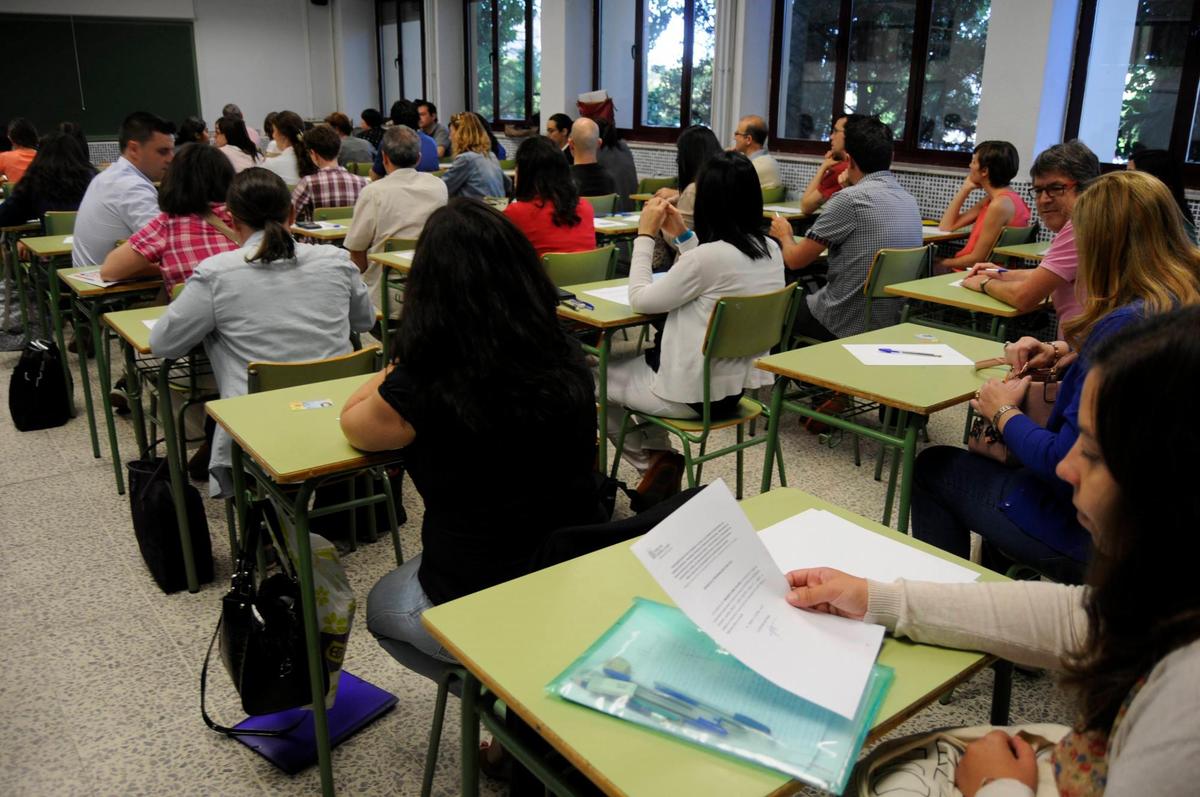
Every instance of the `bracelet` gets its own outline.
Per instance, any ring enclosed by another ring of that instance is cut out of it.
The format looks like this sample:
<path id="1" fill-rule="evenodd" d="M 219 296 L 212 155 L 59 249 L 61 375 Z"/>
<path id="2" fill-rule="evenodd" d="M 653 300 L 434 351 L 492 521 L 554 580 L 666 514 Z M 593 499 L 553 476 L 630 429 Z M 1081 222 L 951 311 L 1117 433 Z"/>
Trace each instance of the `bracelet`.
<path id="1" fill-rule="evenodd" d="M 684 231 L 683 233 L 673 239 L 673 240 L 676 245 L 680 245 L 688 240 L 694 235 L 693 231 L 689 229 Z"/>
<path id="2" fill-rule="evenodd" d="M 1057 363 L 1062 357 L 1067 355 L 1071 350 L 1069 344 L 1064 342 L 1065 350 L 1060 354 L 1056 344 L 1058 342 L 1053 340 L 1050 344 L 1052 348 L 1054 358 L 1053 362 Z"/>
<path id="3" fill-rule="evenodd" d="M 1019 411 L 1020 408 L 1017 405 L 1007 404 L 1000 407 L 992 417 L 991 422 L 992 426 L 999 431 L 1000 426 L 1000 422 L 1007 413 L 1015 410 Z"/>
<path id="4" fill-rule="evenodd" d="M 994 278 L 989 277 L 981 282 L 980 287 L 980 292 L 984 294 L 984 295 L 988 295 L 986 289 L 987 284 Z"/>

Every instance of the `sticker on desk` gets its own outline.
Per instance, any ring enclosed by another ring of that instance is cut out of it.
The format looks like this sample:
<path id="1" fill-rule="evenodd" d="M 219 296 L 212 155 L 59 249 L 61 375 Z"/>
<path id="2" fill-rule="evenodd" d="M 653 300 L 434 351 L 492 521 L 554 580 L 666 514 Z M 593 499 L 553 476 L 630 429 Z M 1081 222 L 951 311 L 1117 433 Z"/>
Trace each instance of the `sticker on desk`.
<path id="1" fill-rule="evenodd" d="M 894 366 L 922 366 L 973 365 L 973 361 L 945 344 L 882 343 L 872 344 L 843 344 L 844 348 L 865 365 Z"/>
<path id="2" fill-rule="evenodd" d="M 141 322 L 149 329 L 153 329 L 158 319 L 150 319 L 144 320 Z"/>
<path id="3" fill-rule="evenodd" d="M 320 400 L 294 401 L 289 404 L 290 410 L 307 410 L 327 408 L 333 406 L 332 400 L 326 399 Z"/>

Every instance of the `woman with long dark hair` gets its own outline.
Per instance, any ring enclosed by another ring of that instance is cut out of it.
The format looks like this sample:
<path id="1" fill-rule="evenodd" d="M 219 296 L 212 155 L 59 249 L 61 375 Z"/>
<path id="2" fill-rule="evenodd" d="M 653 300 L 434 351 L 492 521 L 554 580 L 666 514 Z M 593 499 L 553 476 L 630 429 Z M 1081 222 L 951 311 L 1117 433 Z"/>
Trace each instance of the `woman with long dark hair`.
<path id="1" fill-rule="evenodd" d="M 261 163 L 263 157 L 249 135 L 243 119 L 235 116 L 222 116 L 217 122 L 214 142 L 219 151 L 228 158 L 236 174 Z"/>
<path id="2" fill-rule="evenodd" d="M 723 149 L 712 130 L 702 125 L 692 125 L 681 132 L 676 142 L 677 188 L 661 188 L 656 193 L 656 197 L 666 200 L 676 207 L 683 223 L 689 229 L 693 228 L 696 191 L 695 180 L 702 166 Z M 659 240 L 653 255 L 653 265 L 656 272 L 668 267 L 676 255 L 664 240 Z"/>
<path id="3" fill-rule="evenodd" d="M 614 439 L 620 433 L 624 408 L 679 419 L 700 418 L 703 396 L 702 350 L 712 310 L 722 297 L 763 294 L 784 287 L 783 260 L 778 244 L 766 235 L 767 224 L 762 211 L 761 187 L 754 167 L 744 155 L 720 151 L 701 167 L 692 184 L 696 186 L 694 231 L 687 228 L 679 210 L 664 199 L 653 197 L 643 209 L 631 261 L 628 297 L 633 311 L 649 315 L 667 313 L 665 325 L 647 358 L 635 358 L 608 365 L 608 435 Z M 655 426 L 626 435 L 623 457 L 644 476 L 637 490 L 650 501 L 678 492 L 683 463 L 664 430 Z M 753 367 L 753 357 L 714 360 L 710 374 L 712 417 L 723 417 L 735 411 L 744 389 L 772 384 L 771 376 Z M 679 258 L 667 273 L 654 281 L 651 266 L 653 243 L 660 232 L 679 253 Z"/>
<path id="4" fill-rule="evenodd" d="M 514 200 L 505 209 L 505 214 L 529 239 L 539 257 L 549 252 L 573 252 L 590 250 L 596 247 L 593 210 L 590 203 L 580 197 L 575 183 L 571 178 L 570 168 L 557 145 L 546 137 L 534 136 L 522 142 L 516 153 L 516 183 Z"/>
<path id="5" fill-rule="evenodd" d="M 1200 493 L 1196 492 L 1194 453 L 1200 446 L 1200 434 L 1193 418 L 1175 408 L 1180 396 L 1193 396 L 1200 381 L 1200 308 L 1188 307 L 1125 328 L 1094 348 L 1079 410 L 1079 435 L 1057 471 L 1073 491 L 1073 510 L 1090 535 L 1096 552 L 1084 588 L 1029 581 L 949 585 L 899 580 L 890 584 L 868 581 L 826 567 L 792 571 L 789 601 L 795 606 L 878 623 L 918 642 L 983 651 L 1024 665 L 1064 671 L 1063 683 L 1076 699 L 1076 721 L 1052 750 L 1055 793 L 1112 797 L 1192 795 L 1200 776 L 1200 592 L 1195 587 L 1195 563 L 1200 557 Z M 955 784 L 966 797 L 1033 795 L 1041 786 L 1033 751 L 1024 739 L 998 730 L 969 745 L 954 771 Z M 913 787 L 913 773 L 908 766 L 903 778 Z"/>
<path id="6" fill-rule="evenodd" d="M 280 111 L 274 119 L 272 137 L 280 154 L 266 159 L 262 166 L 276 173 L 289 185 L 294 185 L 301 177 L 315 174 L 318 169 L 309 156 L 308 150 L 303 141 L 304 122 L 299 115 L 291 111 Z"/>
<path id="7" fill-rule="evenodd" d="M 97 172 L 94 166 L 88 161 L 87 154 L 74 136 L 53 131 L 43 138 L 36 156 L 11 194 L 0 206 L 0 225 L 17 225 L 34 218 L 40 218 L 48 211 L 70 211 L 77 210 L 88 185 Z"/>
<path id="8" fill-rule="evenodd" d="M 222 399 L 247 393 L 247 365 L 254 361 L 295 362 L 328 358 L 351 352 L 350 333 L 368 331 L 374 323 L 374 309 L 358 270 L 345 250 L 335 247 L 295 243 L 288 228 L 294 217 L 290 193 L 280 177 L 257 166 L 234 176 L 225 201 L 240 248 L 208 258 L 197 266 L 183 291 L 154 326 L 150 340 L 155 356 L 178 358 L 203 341 Z M 230 439 L 223 429 L 216 430 L 210 464 L 210 493 L 214 498 L 232 495 Z M 223 156 L 214 152 L 230 168 Z"/>
<path id="9" fill-rule="evenodd" d="M 404 449 L 406 469 L 423 499 L 422 553 L 376 583 L 368 598 L 367 623 L 383 647 L 398 658 L 409 644 L 432 656 L 453 660 L 419 623 L 424 609 L 527 573 L 533 554 L 553 529 L 601 520 L 594 484 L 596 418 L 591 375 L 579 348 L 559 327 L 556 316 L 557 294 L 528 240 L 499 213 L 479 201 L 455 199 L 430 217 L 419 239 L 405 291 L 405 309 L 396 335 L 395 362 L 350 397 L 340 413 L 342 428 L 353 446 L 368 451 Z M 508 447 L 504 467 L 491 470 L 486 478 L 472 480 L 469 500 L 463 500 L 463 455 L 486 440 L 513 439 L 514 430 L 522 430 L 519 443 Z M 526 479 L 532 468 L 540 474 L 538 490 L 530 492 Z"/>
<path id="10" fill-rule="evenodd" d="M 4 152 L 0 152 L 0 178 L 14 184 L 19 183 L 37 153 L 38 141 L 38 133 L 35 126 L 28 119 L 17 117 L 7 125 L 7 136 L 12 148 Z"/>

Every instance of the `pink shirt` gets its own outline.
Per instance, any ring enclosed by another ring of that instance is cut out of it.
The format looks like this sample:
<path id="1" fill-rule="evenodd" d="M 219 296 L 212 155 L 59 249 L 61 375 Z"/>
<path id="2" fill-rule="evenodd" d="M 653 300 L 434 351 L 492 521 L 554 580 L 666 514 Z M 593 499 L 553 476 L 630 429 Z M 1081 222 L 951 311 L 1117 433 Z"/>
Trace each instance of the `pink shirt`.
<path id="1" fill-rule="evenodd" d="M 1069 220 L 1054 238 L 1039 265 L 1067 282 L 1052 291 L 1051 297 L 1059 320 L 1058 337 L 1062 340 L 1064 323 L 1082 314 L 1082 303 L 1076 288 L 1077 261 L 1078 257 L 1074 240 L 1072 224 Z"/>
<path id="2" fill-rule="evenodd" d="M 236 243 L 198 215 L 174 216 L 162 212 L 128 239 L 131 248 L 150 261 L 159 264 L 168 296 L 175 286 L 186 281 L 200 262 L 214 255 L 239 248 Z M 212 204 L 212 212 L 225 224 L 232 227 L 232 218 L 223 204 Z"/>

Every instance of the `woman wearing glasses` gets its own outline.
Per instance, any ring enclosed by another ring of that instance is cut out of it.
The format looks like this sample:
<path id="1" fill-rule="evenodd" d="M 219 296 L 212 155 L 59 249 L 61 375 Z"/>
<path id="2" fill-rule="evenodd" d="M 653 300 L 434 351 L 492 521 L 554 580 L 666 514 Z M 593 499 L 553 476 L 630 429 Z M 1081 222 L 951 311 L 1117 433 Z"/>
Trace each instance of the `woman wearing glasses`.
<path id="1" fill-rule="evenodd" d="M 995 272 L 988 263 L 978 264 L 969 271 L 963 281 L 963 286 L 986 294 L 1026 312 L 1033 310 L 1051 296 L 1059 320 L 1058 337 L 1063 337 L 1065 324 L 1083 311 L 1075 289 L 1077 254 L 1071 218 L 1075 203 L 1080 194 L 1100 174 L 1098 158 L 1088 147 L 1077 139 L 1048 148 L 1038 156 L 1030 170 L 1038 214 L 1042 224 L 1057 234 L 1038 268 Z"/>

